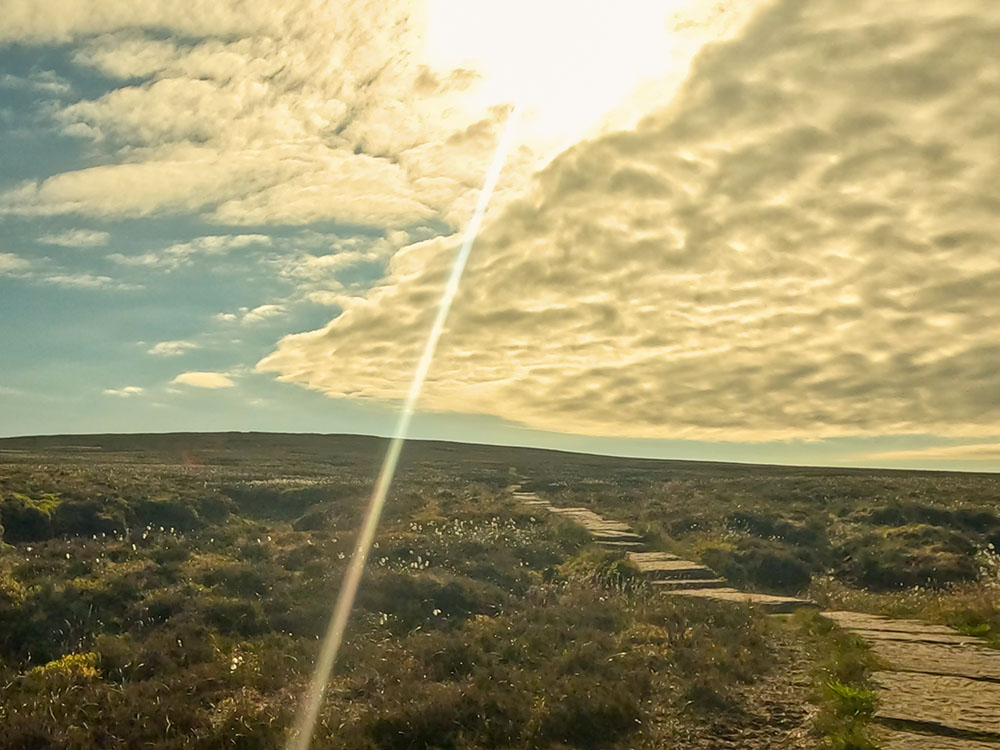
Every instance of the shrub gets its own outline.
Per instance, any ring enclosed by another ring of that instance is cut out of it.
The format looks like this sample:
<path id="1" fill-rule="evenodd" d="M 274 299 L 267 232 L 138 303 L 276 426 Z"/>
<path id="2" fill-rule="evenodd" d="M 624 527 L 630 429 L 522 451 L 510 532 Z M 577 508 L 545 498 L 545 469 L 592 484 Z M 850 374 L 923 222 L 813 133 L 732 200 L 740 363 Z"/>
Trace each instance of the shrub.
<path id="1" fill-rule="evenodd" d="M 56 533 L 70 536 L 106 534 L 124 531 L 126 527 L 124 510 L 127 508 L 122 500 L 110 500 L 88 499 L 86 500 L 64 500 L 55 507 L 52 513 L 53 525 Z"/>
<path id="2" fill-rule="evenodd" d="M 846 717 L 860 717 L 869 718 L 873 716 L 877 708 L 877 694 L 873 689 L 858 685 L 846 684 L 834 679 L 826 683 L 827 694 L 839 715 Z"/>
<path id="3" fill-rule="evenodd" d="M 845 540 L 839 548 L 842 559 L 837 572 L 838 576 L 876 591 L 883 591 L 918 586 L 938 587 L 954 582 L 975 580 L 979 573 L 975 560 L 976 549 L 966 537 L 958 532 L 938 527 L 918 524 L 907 526 L 859 533 Z"/>
<path id="4" fill-rule="evenodd" d="M 313 507 L 293 522 L 293 528 L 298 531 L 311 531 L 320 530 L 329 525 L 329 513 L 327 509 L 322 507 Z"/>
<path id="5" fill-rule="evenodd" d="M 595 681 L 588 676 L 583 676 L 571 677 L 550 688 L 551 692 L 541 704 L 533 721 L 533 736 L 540 743 L 558 742 L 573 747 L 593 748 L 605 746 L 615 738 L 633 730 L 642 713 L 640 698 L 615 682 L 609 684 Z"/>
<path id="6" fill-rule="evenodd" d="M 268 629 L 266 618 L 258 603 L 229 597 L 216 597 L 203 600 L 200 613 L 208 623 L 224 634 L 248 636 L 263 633 Z"/>
<path id="7" fill-rule="evenodd" d="M 0 533 L 5 541 L 14 543 L 19 542 L 33 542 L 50 538 L 54 533 L 52 521 L 52 510 L 59 502 L 51 499 L 35 501 L 23 496 L 14 496 L 3 500 L 0 504 Z"/>
<path id="8" fill-rule="evenodd" d="M 741 540 L 740 545 L 711 544 L 702 548 L 701 556 L 705 564 L 737 586 L 747 586 L 780 593 L 796 594 L 808 587 L 812 577 L 812 566 L 802 560 L 796 549 L 777 541 L 751 539 Z"/>
<path id="9" fill-rule="evenodd" d="M 198 513 L 194 508 L 175 498 L 167 499 L 148 499 L 139 501 L 132 506 L 133 515 L 137 523 L 144 525 L 159 526 L 165 528 L 173 528 L 179 531 L 191 531 L 199 529 L 204 525 Z"/>
<path id="10" fill-rule="evenodd" d="M 98 678 L 100 674 L 97 668 L 98 660 L 98 655 L 93 652 L 67 654 L 44 665 L 36 667 L 30 670 L 25 677 L 26 682 L 33 687 L 48 689 L 63 688 Z"/>

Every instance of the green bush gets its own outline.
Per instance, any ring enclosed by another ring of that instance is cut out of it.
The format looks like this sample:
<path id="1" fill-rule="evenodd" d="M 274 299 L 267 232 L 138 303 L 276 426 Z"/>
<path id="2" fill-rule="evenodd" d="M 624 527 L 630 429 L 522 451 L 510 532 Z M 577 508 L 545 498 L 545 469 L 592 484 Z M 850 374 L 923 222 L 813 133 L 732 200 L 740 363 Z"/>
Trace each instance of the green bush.
<path id="1" fill-rule="evenodd" d="M 955 582 L 976 580 L 979 572 L 975 560 L 976 548 L 967 537 L 959 532 L 935 526 L 915 524 L 903 527 L 860 532 L 847 538 L 838 548 L 842 560 L 837 571 L 839 577 L 876 591 L 886 591 L 916 586 L 938 587 Z"/>
<path id="2" fill-rule="evenodd" d="M 739 545 L 707 545 L 702 548 L 701 557 L 705 564 L 735 585 L 779 593 L 794 594 L 804 590 L 809 586 L 812 576 L 812 565 L 804 561 L 797 549 L 778 541 L 750 538 L 740 541 Z"/>
<path id="3" fill-rule="evenodd" d="M 51 537 L 55 533 L 52 520 L 52 511 L 59 502 L 48 498 L 39 501 L 35 501 L 23 496 L 6 497 L 0 504 L 0 538 L 11 543 L 40 541 Z"/>
<path id="4" fill-rule="evenodd" d="M 85 500 L 65 500 L 56 505 L 52 512 L 52 521 L 56 534 L 73 536 L 121 533 L 126 529 L 125 514 L 127 505 L 119 499 L 87 499 Z"/>
<path id="5" fill-rule="evenodd" d="M 311 531 L 320 530 L 328 526 L 330 522 L 329 512 L 326 508 L 320 507 L 313 507 L 293 522 L 293 528 L 298 531 Z"/>
<path id="6" fill-rule="evenodd" d="M 167 499 L 147 499 L 139 501 L 132 506 L 133 517 L 138 525 L 148 525 L 168 529 L 172 528 L 178 531 L 191 531 L 199 529 L 204 525 L 196 509 L 176 498 Z"/>

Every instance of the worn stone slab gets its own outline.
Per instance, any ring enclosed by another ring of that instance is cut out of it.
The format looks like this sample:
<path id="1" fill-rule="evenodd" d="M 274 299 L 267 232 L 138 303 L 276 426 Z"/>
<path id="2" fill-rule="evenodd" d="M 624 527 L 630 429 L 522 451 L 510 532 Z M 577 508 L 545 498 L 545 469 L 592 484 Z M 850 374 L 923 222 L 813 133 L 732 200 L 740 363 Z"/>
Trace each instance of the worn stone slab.
<path id="1" fill-rule="evenodd" d="M 642 541 L 643 537 L 637 534 L 630 532 L 625 532 L 598 530 L 588 529 L 592 536 L 599 539 L 613 541 Z"/>
<path id="2" fill-rule="evenodd" d="M 918 734 L 913 732 L 897 731 L 884 728 L 873 733 L 879 747 L 883 750 L 997 750 L 1000 745 L 990 742 L 943 736 L 939 734 Z"/>
<path id="3" fill-rule="evenodd" d="M 623 528 L 618 528 L 602 524 L 583 523 L 582 525 L 593 534 L 599 534 L 611 536 L 621 535 L 639 537 L 637 533 L 627 527 Z"/>
<path id="4" fill-rule="evenodd" d="M 601 546 L 615 549 L 636 550 L 640 550 L 646 546 L 643 542 L 629 541 L 624 541 L 604 540 L 598 539 L 595 543 Z"/>
<path id="5" fill-rule="evenodd" d="M 912 633 L 891 631 L 871 630 L 856 628 L 852 628 L 848 631 L 868 641 L 884 640 L 908 643 L 920 643 L 962 645 L 978 645 L 979 640 L 973 637 L 958 634 L 922 633 Z"/>
<path id="6" fill-rule="evenodd" d="M 868 641 L 874 654 L 896 670 L 907 672 L 922 672 L 931 675 L 954 675 L 973 680 L 1000 683 L 1000 650 L 969 644 L 960 645 L 954 644 L 918 643 L 876 639 Z"/>
<path id="7" fill-rule="evenodd" d="M 726 580 L 715 578 L 709 579 L 663 579 L 650 581 L 650 584 L 662 591 L 669 590 L 694 589 L 710 589 L 729 588 Z"/>
<path id="8" fill-rule="evenodd" d="M 956 634 L 955 630 L 949 627 L 911 619 L 899 619 L 864 613 L 848 611 L 823 611 L 820 615 L 832 620 L 841 627 L 847 629 L 858 629 L 888 631 L 906 633 L 937 634 L 947 635 Z"/>
<path id="9" fill-rule="evenodd" d="M 881 688 L 876 719 L 888 723 L 895 728 L 918 728 L 938 734 L 951 735 L 965 734 L 968 738 L 1000 742 L 1000 685 L 960 677 L 914 673 L 892 672 L 875 672 L 873 682 Z"/>
<path id="10" fill-rule="evenodd" d="M 629 552 L 628 559 L 632 562 L 638 564 L 645 562 L 653 562 L 673 560 L 680 560 L 679 556 L 668 553 L 656 551 L 648 552 Z"/>
<path id="11" fill-rule="evenodd" d="M 804 607 L 815 606 L 813 602 L 797 598 L 755 593 L 750 593 L 728 588 L 718 588 L 714 589 L 685 589 L 664 591 L 664 595 L 675 596 L 683 596 L 719 602 L 743 604 L 759 607 L 764 611 L 773 614 L 779 614 L 788 613 Z"/>
<path id="12" fill-rule="evenodd" d="M 684 560 L 664 560 L 660 561 L 648 561 L 635 563 L 642 573 L 653 579 L 661 580 L 666 579 L 690 579 L 695 578 L 710 579 L 716 577 L 714 571 L 698 563 Z"/>

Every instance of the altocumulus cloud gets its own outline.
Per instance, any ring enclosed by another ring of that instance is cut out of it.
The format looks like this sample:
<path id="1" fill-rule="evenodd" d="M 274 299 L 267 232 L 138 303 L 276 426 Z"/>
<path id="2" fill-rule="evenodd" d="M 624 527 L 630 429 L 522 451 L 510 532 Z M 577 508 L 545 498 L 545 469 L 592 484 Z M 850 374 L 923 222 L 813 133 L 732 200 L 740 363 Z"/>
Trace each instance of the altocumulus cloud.
<path id="1" fill-rule="evenodd" d="M 628 436 L 755 440 L 891 433 L 993 434 L 1000 419 L 1000 251 L 1000 187 L 995 174 L 1000 158 L 1000 4 L 991 1 L 780 0 L 758 16 L 732 41 L 704 49 L 671 107 L 645 118 L 636 129 L 578 144 L 541 171 L 529 195 L 507 206 L 480 238 L 424 395 L 424 408 L 500 415 L 535 428 Z M 344 299 L 344 312 L 323 329 L 286 337 L 257 368 L 335 397 L 400 398 L 404 393 L 457 242 L 452 238 L 417 243 L 394 255 L 385 281 L 365 296 Z"/>
<path id="2" fill-rule="evenodd" d="M 231 377 L 224 373 L 201 371 L 192 371 L 179 374 L 170 382 L 174 385 L 184 385 L 192 387 L 208 389 L 217 389 L 233 387 L 235 384 Z"/>
<path id="3" fill-rule="evenodd" d="M 119 389 L 104 389 L 103 391 L 104 395 L 116 396 L 117 397 L 126 398 L 142 394 L 145 390 L 141 387 L 137 386 L 126 386 Z"/>
<path id="4" fill-rule="evenodd" d="M 90 230 L 76 229 L 54 234 L 47 234 L 39 237 L 39 242 L 46 244 L 68 247 L 94 247 L 108 244 L 110 236 L 109 232 Z"/>
<path id="5" fill-rule="evenodd" d="M 74 62 L 121 84 L 104 95 L 52 107 L 56 124 L 64 133 L 87 139 L 106 157 L 96 166 L 25 182 L 0 195 L 0 212 L 27 215 L 75 213 L 103 217 L 140 216 L 161 212 L 203 212 L 212 222 L 232 225 L 299 224 L 330 220 L 370 226 L 408 226 L 434 218 L 455 222 L 469 209 L 491 151 L 502 111 L 456 106 L 476 77 L 467 70 L 433 70 L 419 61 L 421 45 L 414 16 L 420 4 L 412 0 L 323 2 L 312 0 L 197 0 L 179 5 L 169 0 L 51 0 L 41 6 L 34 0 L 8 0 L 0 40 L 39 44 L 72 42 L 79 45 Z"/>

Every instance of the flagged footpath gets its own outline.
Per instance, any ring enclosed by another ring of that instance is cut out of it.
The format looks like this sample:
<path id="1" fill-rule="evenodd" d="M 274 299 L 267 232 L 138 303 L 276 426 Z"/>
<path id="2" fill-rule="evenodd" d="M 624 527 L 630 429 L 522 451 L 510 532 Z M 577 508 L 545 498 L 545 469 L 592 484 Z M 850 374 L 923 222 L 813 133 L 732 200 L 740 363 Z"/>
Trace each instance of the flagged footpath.
<path id="1" fill-rule="evenodd" d="M 1000 650 L 989 648 L 979 639 L 958 633 L 954 629 L 917 620 L 895 619 L 857 612 L 831 611 L 820 614 L 866 642 L 885 667 L 872 677 L 879 688 L 879 708 L 875 718 L 881 725 L 877 739 L 882 750 L 1000 750 Z M 622 550 L 653 587 L 664 594 L 754 606 L 773 614 L 789 613 L 801 607 L 817 606 L 806 599 L 741 591 L 732 587 L 705 565 L 665 552 L 650 550 L 644 538 L 625 523 L 608 520 L 586 507 L 556 507 L 535 493 L 513 488 L 513 497 L 521 503 L 567 517 L 583 526 L 599 546 Z"/>

